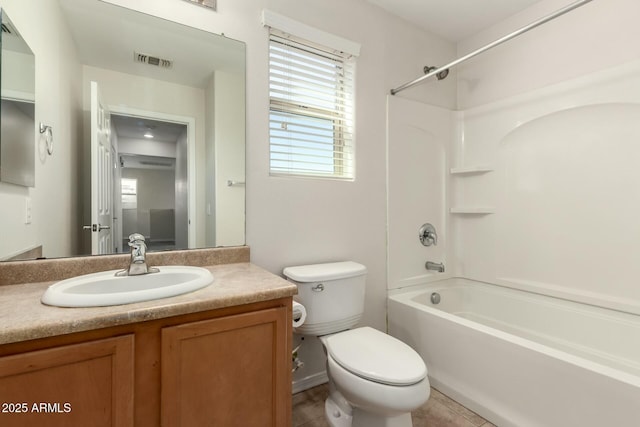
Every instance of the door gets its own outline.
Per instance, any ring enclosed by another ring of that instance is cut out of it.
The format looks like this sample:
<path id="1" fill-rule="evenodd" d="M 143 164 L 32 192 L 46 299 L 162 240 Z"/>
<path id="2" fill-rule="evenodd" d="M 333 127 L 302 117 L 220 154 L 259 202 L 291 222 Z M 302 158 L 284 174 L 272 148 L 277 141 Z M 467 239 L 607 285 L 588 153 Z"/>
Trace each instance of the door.
<path id="1" fill-rule="evenodd" d="M 122 336 L 0 357 L 0 424 L 4 427 L 56 427 L 79 426 L 106 427 L 134 427 L 134 337 L 130 334 Z"/>
<path id="2" fill-rule="evenodd" d="M 113 252 L 113 184 L 110 135 L 111 135 L 110 114 L 101 96 L 97 82 L 91 81 L 91 88 L 91 203 L 91 223 L 90 227 L 92 235 L 91 242 L 92 254 L 107 254 Z"/>
<path id="3" fill-rule="evenodd" d="M 234 426 L 269 427 L 286 427 L 291 425 L 291 380 L 290 331 L 286 307 L 279 307 L 163 328 L 162 332 L 161 377 L 161 425 L 168 427 Z"/>

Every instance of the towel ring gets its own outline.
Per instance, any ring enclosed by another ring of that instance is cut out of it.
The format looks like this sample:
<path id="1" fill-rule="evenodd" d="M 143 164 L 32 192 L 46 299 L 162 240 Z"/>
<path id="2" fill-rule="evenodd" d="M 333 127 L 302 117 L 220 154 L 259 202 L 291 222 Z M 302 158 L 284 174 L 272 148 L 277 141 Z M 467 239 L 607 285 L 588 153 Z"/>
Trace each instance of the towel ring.
<path id="1" fill-rule="evenodd" d="M 41 122 L 39 124 L 39 130 L 40 134 L 44 134 L 45 136 L 45 141 L 48 154 L 51 155 L 53 154 L 53 136 L 52 127 L 48 125 L 46 125 Z"/>

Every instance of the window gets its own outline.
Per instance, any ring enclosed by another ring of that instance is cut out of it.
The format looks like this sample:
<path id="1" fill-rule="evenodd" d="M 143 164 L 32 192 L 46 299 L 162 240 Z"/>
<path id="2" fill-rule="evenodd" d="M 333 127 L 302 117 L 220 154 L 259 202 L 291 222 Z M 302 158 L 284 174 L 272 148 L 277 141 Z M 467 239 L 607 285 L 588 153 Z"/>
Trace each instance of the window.
<path id="1" fill-rule="evenodd" d="M 270 33 L 270 76 L 269 80 L 270 98 L 270 175 L 287 175 L 321 177 L 350 180 L 354 178 L 354 108 L 353 103 L 355 58 L 351 55 L 298 38 L 271 28 Z"/>
<path id="2" fill-rule="evenodd" d="M 122 209 L 137 209 L 137 179 L 123 178 L 121 180 L 121 193 Z"/>

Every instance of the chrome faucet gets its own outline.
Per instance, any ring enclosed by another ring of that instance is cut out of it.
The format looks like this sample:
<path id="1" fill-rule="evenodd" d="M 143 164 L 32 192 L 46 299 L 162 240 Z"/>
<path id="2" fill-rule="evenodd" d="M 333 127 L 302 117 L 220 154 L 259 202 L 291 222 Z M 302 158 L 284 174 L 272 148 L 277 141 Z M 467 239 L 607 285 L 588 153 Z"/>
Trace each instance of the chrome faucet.
<path id="1" fill-rule="evenodd" d="M 129 267 L 116 273 L 116 276 L 127 276 L 140 275 L 159 272 L 159 268 L 149 267 L 146 262 L 146 249 L 147 249 L 144 236 L 138 233 L 130 234 L 128 244 L 131 248 L 131 258 Z"/>
<path id="2" fill-rule="evenodd" d="M 445 271 L 445 267 L 443 263 L 436 263 L 429 261 L 427 261 L 425 265 L 426 270 L 431 270 L 436 271 L 441 273 Z"/>

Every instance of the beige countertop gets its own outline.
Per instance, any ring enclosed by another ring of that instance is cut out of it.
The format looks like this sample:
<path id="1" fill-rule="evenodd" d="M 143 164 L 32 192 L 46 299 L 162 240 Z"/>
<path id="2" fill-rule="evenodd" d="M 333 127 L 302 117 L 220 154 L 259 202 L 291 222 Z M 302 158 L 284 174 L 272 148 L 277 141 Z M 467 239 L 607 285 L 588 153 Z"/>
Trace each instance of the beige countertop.
<path id="1" fill-rule="evenodd" d="M 0 344 L 10 343 L 145 321 L 196 312 L 264 301 L 291 296 L 298 292 L 295 285 L 261 268 L 247 262 L 206 266 L 214 275 L 214 282 L 207 287 L 193 292 L 174 297 L 118 306 L 82 308 L 64 308 L 48 306 L 41 303 L 40 299 L 46 288 L 54 282 L 42 282 L 0 286 Z"/>

